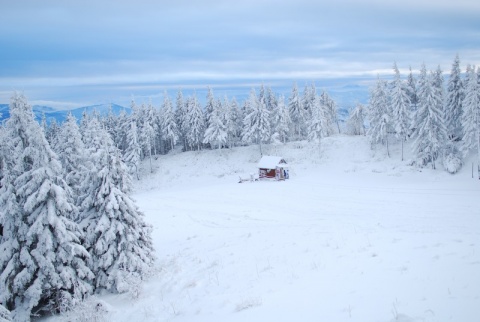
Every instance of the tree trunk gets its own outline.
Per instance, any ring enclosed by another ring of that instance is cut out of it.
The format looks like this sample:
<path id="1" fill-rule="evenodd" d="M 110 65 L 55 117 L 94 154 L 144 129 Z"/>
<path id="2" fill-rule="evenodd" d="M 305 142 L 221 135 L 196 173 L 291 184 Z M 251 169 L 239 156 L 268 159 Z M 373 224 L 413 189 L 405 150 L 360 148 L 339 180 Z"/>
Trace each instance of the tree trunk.
<path id="1" fill-rule="evenodd" d="M 387 133 L 386 140 L 387 155 L 390 159 L 389 145 L 388 136 L 388 135 Z"/>
<path id="2" fill-rule="evenodd" d="M 402 148 L 401 157 L 401 161 L 405 160 L 404 159 L 404 138 L 402 138 Z"/>

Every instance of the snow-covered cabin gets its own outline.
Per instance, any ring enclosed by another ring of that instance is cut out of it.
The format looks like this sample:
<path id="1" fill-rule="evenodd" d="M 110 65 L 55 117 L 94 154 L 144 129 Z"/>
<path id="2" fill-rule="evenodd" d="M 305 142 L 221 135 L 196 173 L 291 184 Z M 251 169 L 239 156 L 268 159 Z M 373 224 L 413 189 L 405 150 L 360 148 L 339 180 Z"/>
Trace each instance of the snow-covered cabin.
<path id="1" fill-rule="evenodd" d="M 263 156 L 260 160 L 258 164 L 259 172 L 259 179 L 269 179 L 284 180 L 289 178 L 288 170 L 288 166 L 286 162 L 282 157 L 276 156 Z"/>

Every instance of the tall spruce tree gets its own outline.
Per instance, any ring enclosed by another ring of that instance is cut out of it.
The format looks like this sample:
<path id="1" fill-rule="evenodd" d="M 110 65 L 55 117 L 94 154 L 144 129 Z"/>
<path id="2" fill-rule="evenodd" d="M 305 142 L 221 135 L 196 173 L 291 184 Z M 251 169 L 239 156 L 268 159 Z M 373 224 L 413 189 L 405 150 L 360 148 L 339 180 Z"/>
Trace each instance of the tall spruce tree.
<path id="1" fill-rule="evenodd" d="M 195 94 L 188 100 L 188 111 L 186 123 L 187 131 L 187 139 L 191 149 L 195 149 L 200 150 L 205 130 L 205 125 L 204 116 L 200 105 Z"/>
<path id="2" fill-rule="evenodd" d="M 211 111 L 210 118 L 209 126 L 205 131 L 203 142 L 205 144 L 209 144 L 213 148 L 216 144 L 219 150 L 225 142 L 226 144 L 227 138 L 227 132 L 225 124 L 223 107 L 222 106 L 221 101 L 217 100 L 214 103 L 213 110 Z"/>
<path id="3" fill-rule="evenodd" d="M 410 122 L 410 102 L 409 97 L 407 93 L 407 87 L 401 79 L 399 70 L 395 62 L 394 65 L 394 79 L 391 90 L 391 109 L 393 113 L 392 118 L 396 135 L 400 139 L 402 144 L 401 158 L 402 162 L 404 158 L 404 143 L 406 140 L 409 133 Z"/>
<path id="4" fill-rule="evenodd" d="M 460 62 L 458 54 L 457 54 L 453 63 L 448 83 L 447 92 L 447 98 L 445 106 L 445 123 L 449 139 L 453 141 L 461 139 L 463 131 L 462 128 L 462 113 L 463 109 L 462 105 L 464 97 L 464 85 L 461 77 Z"/>
<path id="5" fill-rule="evenodd" d="M 87 179 L 89 183 L 82 205 L 81 226 L 85 231 L 85 245 L 90 255 L 89 265 L 95 275 L 94 287 L 98 290 L 103 289 L 114 292 L 124 292 L 128 290 L 127 278 L 131 273 L 140 277 L 151 268 L 154 259 L 152 242 L 150 234 L 151 228 L 144 222 L 143 215 L 138 209 L 129 195 L 131 191 L 131 180 L 126 167 L 120 156 L 120 152 L 114 145 L 110 135 L 95 121 L 88 126 L 88 135 L 95 134 L 95 140 L 86 138 L 89 156 L 93 165 Z"/>
<path id="6" fill-rule="evenodd" d="M 299 96 L 297 84 L 295 83 L 293 84 L 291 96 L 289 98 L 288 109 L 289 107 L 290 118 L 292 121 L 292 133 L 295 140 L 299 140 L 304 137 L 305 121 L 305 110 L 303 107 Z"/>
<path id="7" fill-rule="evenodd" d="M 136 179 L 140 179 L 139 174 L 140 163 L 141 155 L 141 149 L 140 145 L 138 141 L 138 133 L 135 120 L 130 119 L 130 127 L 126 135 L 126 149 L 124 153 L 124 161 L 131 175 L 135 175 Z"/>
<path id="8" fill-rule="evenodd" d="M 290 115 L 288 109 L 285 104 L 285 99 L 283 95 L 281 95 L 278 100 L 277 107 L 274 111 L 275 112 L 274 125 L 274 133 L 278 134 L 281 141 L 284 143 L 288 140 L 290 131 L 291 122 Z"/>
<path id="9" fill-rule="evenodd" d="M 254 89 L 252 89 L 249 98 L 247 102 L 248 106 L 246 112 L 244 120 L 244 126 L 243 130 L 242 139 L 246 142 L 256 142 L 259 146 L 260 150 L 260 154 L 263 155 L 262 144 L 268 142 L 270 138 L 270 133 L 269 112 L 266 108 L 265 104 L 258 100 Z"/>
<path id="10" fill-rule="evenodd" d="M 82 179 L 88 171 L 88 167 L 92 166 L 88 163 L 86 156 L 85 146 L 83 142 L 79 127 L 77 123 L 77 119 L 69 112 L 65 123 L 61 127 L 58 139 L 58 150 L 63 152 L 58 155 L 65 173 L 65 180 L 72 190 L 74 200 L 76 205 L 79 205 L 77 198 L 77 196 L 81 194 L 81 185 Z"/>
<path id="11" fill-rule="evenodd" d="M 322 106 L 321 106 L 319 97 L 315 97 L 315 99 L 310 105 L 310 111 L 311 115 L 310 119 L 308 123 L 308 141 L 320 143 L 320 139 L 324 136 L 324 131 L 323 127 L 325 124 L 323 116 Z"/>
<path id="12" fill-rule="evenodd" d="M 169 141 L 170 145 L 170 149 L 173 149 L 179 138 L 179 133 L 177 125 L 175 118 L 175 114 L 173 110 L 172 104 L 167 92 L 164 92 L 164 101 L 162 107 L 162 121 L 161 123 L 162 135 L 165 139 Z"/>
<path id="13" fill-rule="evenodd" d="M 347 120 L 347 125 L 346 123 L 348 133 L 352 135 L 366 135 L 365 124 L 365 109 L 363 105 L 359 103 L 357 103 L 356 107 L 351 111 Z"/>
<path id="14" fill-rule="evenodd" d="M 445 144 L 446 138 L 446 132 L 443 119 L 442 100 L 441 94 L 437 87 L 437 78 L 434 72 L 429 75 L 427 82 L 422 84 L 419 88 L 419 107 L 416 118 L 416 122 L 413 145 L 413 150 L 416 156 L 416 163 L 422 166 L 431 163 L 433 169 L 437 168 L 435 163 L 441 152 Z"/>
<path id="15" fill-rule="evenodd" d="M 391 127 L 390 122 L 391 118 L 389 114 L 389 102 L 387 92 L 387 82 L 377 77 L 376 87 L 370 92 L 369 111 L 369 120 L 370 126 L 367 132 L 369 136 L 372 145 L 379 143 L 385 145 L 387 150 L 387 155 L 390 157 L 388 137 L 388 129 Z"/>
<path id="16" fill-rule="evenodd" d="M 479 68 L 475 73 L 475 66 L 468 69 L 469 71 L 467 79 L 468 83 L 465 83 L 465 97 L 462 103 L 463 109 L 463 113 L 461 118 L 463 130 L 462 145 L 462 149 L 465 156 L 469 154 L 472 151 L 477 150 L 478 160 L 480 163 L 480 84 L 478 80 L 480 76 L 480 72 Z"/>
<path id="17" fill-rule="evenodd" d="M 79 242 L 83 235 L 74 221 L 76 209 L 70 197 L 70 190 L 63 178 L 62 167 L 56 155 L 50 147 L 40 126 L 34 119 L 32 109 L 23 95 L 15 93 L 10 104 L 10 118 L 7 122 L 4 140 L 1 145 L 5 173 L 1 183 L 0 196 L 0 203 L 4 213 L 4 234 L 0 247 L 0 301 L 10 310 L 14 321 L 29 321 L 32 310 L 40 310 L 53 311 L 60 303 L 61 299 L 67 297 L 74 292 L 85 295 L 93 290 L 89 282 L 94 276 L 85 263 L 89 254 Z"/>
<path id="18" fill-rule="evenodd" d="M 407 80 L 406 88 L 407 92 L 410 102 L 410 108 L 412 112 L 411 115 L 413 115 L 417 109 L 418 102 L 417 87 L 416 81 L 414 76 L 413 75 L 412 69 L 413 68 L 409 67 L 409 74 Z"/>

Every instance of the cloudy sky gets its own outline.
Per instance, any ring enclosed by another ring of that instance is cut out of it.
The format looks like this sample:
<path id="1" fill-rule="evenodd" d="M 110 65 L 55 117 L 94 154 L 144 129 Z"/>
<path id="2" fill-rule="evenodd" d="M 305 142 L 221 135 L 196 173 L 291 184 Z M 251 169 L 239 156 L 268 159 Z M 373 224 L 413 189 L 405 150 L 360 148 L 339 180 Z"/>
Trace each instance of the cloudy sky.
<path id="1" fill-rule="evenodd" d="M 480 65 L 480 0 L 316 0 L 277 1 L 269 0 L 250 0 L 232 1 L 210 0 L 197 1 L 178 0 L 96 1 L 50 0 L 0 0 L 0 103 L 7 103 L 14 89 L 24 91 L 30 101 L 63 107 L 112 102 L 127 104 L 133 94 L 138 101 L 150 97 L 155 101 L 166 89 L 173 96 L 178 88 L 203 90 L 210 84 L 217 93 L 237 94 L 261 83 L 280 88 L 297 80 L 301 88 L 307 82 L 314 81 L 328 88 L 330 84 L 367 83 L 373 76 L 389 74 L 394 61 L 405 71 L 411 66 L 417 70 L 424 61 L 430 69 L 439 65 L 448 73 L 456 53 L 460 55 L 463 69 L 467 63 Z"/>

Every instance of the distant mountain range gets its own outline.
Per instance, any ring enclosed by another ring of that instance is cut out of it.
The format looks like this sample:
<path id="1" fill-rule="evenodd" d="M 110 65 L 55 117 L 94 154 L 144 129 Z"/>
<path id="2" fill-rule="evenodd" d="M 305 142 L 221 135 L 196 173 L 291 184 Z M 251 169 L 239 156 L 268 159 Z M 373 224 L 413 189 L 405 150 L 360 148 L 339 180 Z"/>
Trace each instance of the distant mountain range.
<path id="1" fill-rule="evenodd" d="M 120 114 L 121 111 L 124 110 L 129 114 L 132 109 L 115 104 L 100 104 L 89 106 L 81 107 L 69 110 L 57 110 L 51 107 L 46 106 L 42 106 L 36 105 L 32 107 L 36 120 L 40 122 L 44 113 L 46 118 L 48 125 L 54 118 L 57 123 L 63 123 L 70 112 L 79 120 L 80 120 L 84 111 L 86 111 L 88 115 L 94 112 L 94 111 L 102 116 L 106 116 L 111 108 L 113 113 L 116 115 Z M 0 104 L 0 122 L 10 117 L 9 108 L 9 104 Z"/>

